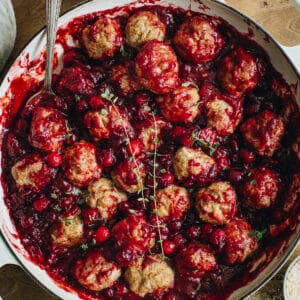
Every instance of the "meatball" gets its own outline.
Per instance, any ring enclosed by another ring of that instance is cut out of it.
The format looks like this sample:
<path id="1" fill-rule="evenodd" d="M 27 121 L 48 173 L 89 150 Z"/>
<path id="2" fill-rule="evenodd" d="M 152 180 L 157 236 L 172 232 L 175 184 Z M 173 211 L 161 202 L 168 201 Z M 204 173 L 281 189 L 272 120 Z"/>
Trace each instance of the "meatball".
<path id="1" fill-rule="evenodd" d="M 101 178 L 96 181 L 92 182 L 88 187 L 87 192 L 85 199 L 86 203 L 91 207 L 97 209 L 102 219 L 107 220 L 112 219 L 115 214 L 118 204 L 122 202 L 127 200 L 126 194 L 119 191 L 111 180 L 106 178 Z"/>
<path id="2" fill-rule="evenodd" d="M 98 164 L 96 158 L 96 147 L 92 144 L 83 140 L 82 141 L 76 142 L 72 145 L 66 148 L 63 157 L 63 162 L 62 167 L 65 175 L 68 180 L 74 185 L 78 187 L 84 187 L 88 185 L 92 181 L 99 178 L 101 176 L 102 170 Z"/>
<path id="3" fill-rule="evenodd" d="M 223 89 L 233 96 L 241 96 L 246 93 L 251 92 L 255 88 L 257 84 L 259 79 L 259 75 L 257 65 L 254 59 L 251 54 L 247 52 L 241 47 L 237 47 L 231 52 L 223 58 L 221 62 L 218 70 L 217 77 Z"/>
<path id="4" fill-rule="evenodd" d="M 106 17 L 100 17 L 93 25 L 89 25 L 84 28 L 82 32 L 82 42 L 86 49 L 89 56 L 90 57 L 97 60 L 108 59 L 113 57 L 117 51 L 119 51 L 121 47 L 124 43 L 123 37 L 119 22 L 117 20 Z"/>
<path id="5" fill-rule="evenodd" d="M 201 110 L 201 104 L 200 99 L 197 88 L 194 86 L 190 85 L 188 86 L 182 86 L 176 89 L 169 94 L 161 96 L 156 99 L 160 106 L 160 110 L 162 114 L 168 121 L 173 122 L 193 122 L 198 115 L 200 114 Z"/>
<path id="6" fill-rule="evenodd" d="M 85 258 L 81 258 L 76 261 L 75 264 L 73 273 L 76 280 L 84 287 L 89 290 L 96 291 L 101 291 L 114 285 L 121 275 L 121 270 L 118 266 L 111 262 L 107 261 L 103 255 L 99 252 L 94 251 L 89 253 Z"/>
<path id="7" fill-rule="evenodd" d="M 166 27 L 154 13 L 149 11 L 139 11 L 130 16 L 125 27 L 126 43 L 130 46 L 138 49 L 143 46 L 147 42 L 153 40 L 164 41 L 166 32 Z"/>
<path id="8" fill-rule="evenodd" d="M 215 256 L 211 248 L 207 245 L 202 244 L 197 242 L 192 242 L 183 248 L 182 248 L 176 257 L 175 261 L 178 272 L 182 275 L 188 277 L 199 278 L 204 276 L 206 272 L 210 271 L 217 268 L 217 261 Z"/>
<path id="9" fill-rule="evenodd" d="M 122 220 L 115 224 L 111 231 L 112 236 L 116 242 L 116 246 L 124 250 L 130 250 L 134 252 L 142 254 L 154 246 L 154 233 L 148 224 L 145 216 L 138 216 L 134 214 L 130 214 L 128 217 Z"/>
<path id="10" fill-rule="evenodd" d="M 168 45 L 162 42 L 154 40 L 145 44 L 141 50 L 137 55 L 135 61 L 135 71 L 139 82 L 144 88 L 148 89 L 154 93 L 158 94 L 162 94 L 169 93 L 178 86 L 179 80 L 179 66 L 177 58 L 172 48 Z"/>
<path id="11" fill-rule="evenodd" d="M 218 181 L 213 183 L 207 187 L 202 188 L 197 192 L 195 205 L 200 219 L 206 222 L 219 225 L 223 223 L 228 223 L 234 216 L 236 212 L 236 208 L 237 196 L 235 191 L 233 187 L 227 182 Z"/>
<path id="12" fill-rule="evenodd" d="M 285 130 L 285 126 L 280 116 L 273 113 L 272 111 L 265 110 L 254 117 L 250 118 L 243 123 L 240 128 L 242 134 L 244 138 L 248 143 L 252 145 L 255 150 L 262 156 L 271 157 L 274 153 L 280 146 L 281 139 L 284 134 Z"/>
<path id="13" fill-rule="evenodd" d="M 145 258 L 140 257 L 125 271 L 124 278 L 128 283 L 131 290 L 132 291 L 142 297 L 148 294 L 159 295 L 174 287 L 174 272 L 170 266 L 158 255 L 152 255 Z"/>
<path id="14" fill-rule="evenodd" d="M 81 212 L 79 209 L 70 215 L 68 215 L 63 217 L 52 226 L 50 233 L 52 239 L 52 243 L 57 246 L 66 247 L 70 247 L 75 246 L 84 242 L 85 241 L 84 234 L 83 223 L 81 217 Z"/>
<path id="15" fill-rule="evenodd" d="M 122 65 L 117 65 L 112 68 L 111 76 L 110 78 L 119 95 L 122 97 L 126 97 L 132 95 L 133 93 L 141 88 L 136 80 L 133 69 L 132 71 L 130 63 L 126 63 Z"/>
<path id="16" fill-rule="evenodd" d="M 224 227 L 226 235 L 226 239 L 224 249 L 225 262 L 229 265 L 232 265 L 244 262 L 248 256 L 249 257 L 258 247 L 256 236 L 252 236 L 252 230 L 250 225 L 245 221 L 238 219 L 234 219 Z"/>
<path id="17" fill-rule="evenodd" d="M 161 146 L 162 142 L 162 131 L 167 125 L 167 123 L 160 118 L 156 116 L 152 117 L 152 116 L 147 119 L 140 125 L 136 126 L 139 127 L 138 133 L 138 137 L 142 143 L 143 148 L 145 151 L 154 152 L 156 147 L 157 148 Z"/>
<path id="18" fill-rule="evenodd" d="M 190 207 L 190 199 L 188 191 L 183 187 L 178 186 L 174 185 L 170 185 L 163 189 L 158 190 L 156 194 L 156 209 L 154 208 L 155 214 L 161 219 L 171 221 L 182 219 L 186 214 Z"/>
<path id="19" fill-rule="evenodd" d="M 179 29 L 176 33 L 174 37 L 174 44 L 178 52 L 186 61 L 190 61 L 196 63 L 201 63 L 213 60 L 219 53 L 223 46 L 224 41 L 221 35 L 213 24 L 208 20 L 200 16 L 195 16 L 182 23 Z"/>
<path id="20" fill-rule="evenodd" d="M 55 170 L 47 165 L 39 154 L 35 153 L 33 154 L 28 154 L 23 157 L 16 162 L 11 169 L 11 173 L 14 180 L 18 189 L 23 190 L 28 189 L 37 192 L 41 190 L 49 184 L 55 175 Z"/>
<path id="21" fill-rule="evenodd" d="M 243 100 L 238 98 L 234 99 L 224 96 L 216 96 L 206 103 L 206 110 L 207 124 L 212 127 L 216 129 L 217 133 L 222 136 L 230 135 L 234 132 L 242 118 Z"/>
<path id="22" fill-rule="evenodd" d="M 136 193 L 143 189 L 144 185 L 144 181 L 146 176 L 146 170 L 144 164 L 140 161 L 136 159 L 132 159 L 134 160 L 129 160 L 122 162 L 116 167 L 114 171 L 111 172 L 111 176 L 113 180 L 118 186 L 124 190 L 129 193 Z"/>
<path id="23" fill-rule="evenodd" d="M 243 200 L 246 204 L 254 208 L 259 209 L 267 208 L 273 205 L 276 201 L 280 186 L 280 182 L 278 174 L 272 170 L 266 167 L 261 167 L 256 169 L 251 170 L 249 175 L 241 190 L 242 190 Z"/>
<path id="24" fill-rule="evenodd" d="M 121 110 L 121 109 L 114 105 L 110 105 L 98 111 L 90 111 L 85 114 L 84 119 L 84 123 L 93 137 L 95 141 L 99 141 L 103 139 L 106 139 L 113 136 L 131 136 L 133 129 L 128 119 Z"/>
<path id="25" fill-rule="evenodd" d="M 211 181 L 213 177 L 215 172 L 216 166 L 215 160 L 209 156 L 199 149 L 195 149 L 187 147 L 182 147 L 178 149 L 173 158 L 173 166 L 176 178 L 180 181 L 198 182 L 202 184 L 207 183 Z"/>
<path id="26" fill-rule="evenodd" d="M 47 152 L 55 151 L 60 149 L 63 145 L 65 137 L 68 132 L 67 123 L 61 112 L 55 109 L 42 107 L 35 107 L 32 114 L 32 118 L 30 128 L 29 139 L 29 143 L 34 147 L 40 150 Z"/>

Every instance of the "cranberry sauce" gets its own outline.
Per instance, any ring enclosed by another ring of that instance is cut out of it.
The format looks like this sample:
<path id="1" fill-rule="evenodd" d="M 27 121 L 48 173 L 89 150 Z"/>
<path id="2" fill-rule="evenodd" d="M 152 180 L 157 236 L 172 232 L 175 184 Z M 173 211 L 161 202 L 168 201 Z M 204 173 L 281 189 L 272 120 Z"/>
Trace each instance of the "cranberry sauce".
<path id="1" fill-rule="evenodd" d="M 271 65 L 267 55 L 262 48 L 221 19 L 172 7 L 153 6 L 137 8 L 118 8 L 106 12 L 112 19 L 99 12 L 76 18 L 58 32 L 58 41 L 64 46 L 63 68 L 60 74 L 54 76 L 54 89 L 57 96 L 50 99 L 41 99 L 39 103 L 25 108 L 19 103 L 11 108 L 12 115 L 2 148 L 2 182 L 5 187 L 5 200 L 22 242 L 31 259 L 62 284 L 73 287 L 82 297 L 92 296 L 99 299 L 225 299 L 236 289 L 254 278 L 270 260 L 295 227 L 299 210 L 296 199 L 299 192 L 299 134 L 296 126 L 300 120 L 299 110 L 289 87 Z M 16 78 L 12 81 L 13 91 L 21 95 L 25 103 L 38 84 Z M 134 285 L 139 279 L 134 277 L 136 268 L 152 288 Z M 255 272 L 249 273 L 255 260 L 267 253 L 268 257 Z M 149 266 L 166 277 L 159 280 L 146 272 Z M 70 48 L 66 42 L 68 34 L 79 44 L 77 48 Z M 139 28 L 141 20 L 148 26 L 147 36 Z"/>

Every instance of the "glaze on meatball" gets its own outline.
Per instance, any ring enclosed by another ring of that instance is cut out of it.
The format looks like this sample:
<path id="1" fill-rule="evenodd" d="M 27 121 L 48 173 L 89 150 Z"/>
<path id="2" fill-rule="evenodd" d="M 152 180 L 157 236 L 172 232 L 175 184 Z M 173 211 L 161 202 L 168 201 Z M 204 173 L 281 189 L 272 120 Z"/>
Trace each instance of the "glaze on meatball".
<path id="1" fill-rule="evenodd" d="M 85 258 L 81 258 L 76 261 L 75 264 L 73 273 L 76 280 L 84 287 L 89 290 L 96 291 L 101 291 L 114 285 L 121 275 L 121 270 L 118 266 L 113 263 L 106 260 L 104 256 L 98 251 L 94 251 L 89 253 Z"/>
<path id="2" fill-rule="evenodd" d="M 240 128 L 242 134 L 245 140 L 262 156 L 271 157 L 274 153 L 280 146 L 281 139 L 284 134 L 285 130 L 285 126 L 280 116 L 273 113 L 272 111 L 265 110 L 254 117 L 250 118 L 243 123 Z"/>
<path id="3" fill-rule="evenodd" d="M 144 186 L 144 182 L 146 175 L 146 170 L 144 164 L 140 161 L 136 159 L 133 160 L 129 160 L 122 162 L 111 172 L 111 176 L 113 180 L 120 188 L 129 193 L 136 193 L 141 190 Z"/>
<path id="4" fill-rule="evenodd" d="M 233 187 L 227 182 L 218 181 L 213 183 L 207 187 L 202 188 L 197 192 L 196 199 L 196 207 L 200 219 L 206 222 L 219 225 L 223 223 L 228 223 L 234 216 L 236 212 L 236 208 L 237 196 L 235 191 Z"/>
<path id="5" fill-rule="evenodd" d="M 185 123 L 194 121 L 196 117 L 200 114 L 201 110 L 201 104 L 199 95 L 198 90 L 195 86 L 190 85 L 188 86 L 182 86 L 176 89 L 169 94 L 161 96 L 156 99 L 160 106 L 160 110 L 162 114 L 168 121 L 173 122 L 181 122 Z"/>
<path id="6" fill-rule="evenodd" d="M 111 76 L 110 78 L 112 82 L 120 97 L 124 97 L 131 96 L 133 93 L 141 88 L 137 81 L 135 77 L 134 70 L 132 70 L 133 66 L 131 66 L 128 62 L 122 65 L 117 65 L 112 68 Z"/>
<path id="7" fill-rule="evenodd" d="M 224 227 L 226 235 L 226 240 L 224 248 L 224 255 L 225 261 L 228 265 L 232 265 L 242 263 L 256 250 L 258 246 L 256 237 L 252 235 L 252 230 L 250 225 L 245 221 L 238 219 L 234 219 Z"/>
<path id="8" fill-rule="evenodd" d="M 118 204 L 122 202 L 127 200 L 126 194 L 119 191 L 111 180 L 106 178 L 102 178 L 93 182 L 88 186 L 87 193 L 85 199 L 86 203 L 91 207 L 97 209 L 101 218 L 105 220 L 109 220 L 113 218 L 115 214 Z"/>
<path id="9" fill-rule="evenodd" d="M 212 158 L 199 149 L 195 149 L 187 147 L 180 147 L 173 158 L 173 166 L 176 178 L 180 181 L 198 182 L 202 184 L 205 184 L 211 181 L 214 175 L 216 164 L 213 158 Z"/>
<path id="10" fill-rule="evenodd" d="M 55 175 L 55 170 L 47 165 L 39 154 L 36 153 L 32 154 L 28 154 L 23 157 L 16 162 L 11 169 L 11 173 L 16 185 L 19 190 L 23 190 L 28 189 L 37 192 L 41 190 L 45 187 L 51 182 Z"/>
<path id="11" fill-rule="evenodd" d="M 132 291 L 141 297 L 143 297 L 148 294 L 158 296 L 162 294 L 170 289 L 174 287 L 174 273 L 173 271 L 166 261 L 162 260 L 160 256 L 156 255 L 152 255 L 144 258 L 141 257 L 136 259 L 136 261 L 125 271 L 124 278 L 128 283 L 131 291 Z"/>
<path id="12" fill-rule="evenodd" d="M 242 48 L 238 47 L 231 52 L 223 58 L 221 62 L 218 70 L 217 77 L 223 89 L 233 96 L 241 96 L 246 93 L 251 92 L 255 88 L 257 84 L 259 79 L 259 75 L 257 65 L 253 56 Z"/>
<path id="13" fill-rule="evenodd" d="M 115 224 L 111 231 L 112 236 L 114 239 L 118 248 L 125 250 L 130 250 L 136 253 L 140 253 L 141 254 L 145 252 L 154 246 L 154 235 L 152 230 L 148 224 L 145 216 L 137 216 L 133 214 Z"/>
<path id="14" fill-rule="evenodd" d="M 100 177 L 102 172 L 101 168 L 98 164 L 96 158 L 96 147 L 92 144 L 83 140 L 82 141 L 76 142 L 72 145 L 66 148 L 63 157 L 63 163 L 62 165 L 64 173 L 69 182 L 78 187 L 84 187 L 88 185 L 92 181 Z"/>
<path id="15" fill-rule="evenodd" d="M 206 245 L 196 242 L 192 242 L 180 250 L 176 257 L 175 261 L 178 272 L 183 276 L 188 277 L 196 278 L 200 278 L 204 276 L 206 272 L 208 272 L 217 268 L 217 261 L 215 256 L 210 246 Z"/>
<path id="16" fill-rule="evenodd" d="M 278 174 L 272 170 L 266 167 L 259 167 L 261 168 L 254 169 L 250 171 L 250 175 L 247 178 L 241 190 L 243 195 L 243 201 L 248 205 L 254 208 L 258 209 L 262 209 L 270 207 L 275 203 L 279 190 L 280 186 L 280 182 Z"/>
<path id="17" fill-rule="evenodd" d="M 97 60 L 108 59 L 113 57 L 117 51 L 119 51 L 121 47 L 124 43 L 123 37 L 119 22 L 117 20 L 106 17 L 100 17 L 93 25 L 89 25 L 84 28 L 82 32 L 82 40 L 83 44 L 86 49 L 89 56 L 90 57 Z"/>
<path id="18" fill-rule="evenodd" d="M 172 48 L 168 45 L 162 42 L 154 40 L 145 44 L 141 50 L 137 55 L 135 61 L 135 71 L 139 82 L 144 88 L 148 89 L 154 93 L 158 94 L 162 94 L 169 93 L 178 86 L 179 79 L 178 76 L 179 66 L 177 58 Z"/>
<path id="19" fill-rule="evenodd" d="M 234 99 L 221 95 L 217 95 L 219 96 L 215 96 L 209 101 L 205 104 L 206 110 L 207 124 L 212 127 L 216 129 L 217 133 L 222 136 L 230 135 L 234 132 L 242 118 L 243 100 L 238 98 Z"/>
<path id="20" fill-rule="evenodd" d="M 52 240 L 52 243 L 57 246 L 64 247 L 70 247 L 75 246 L 84 242 L 85 241 L 84 234 L 83 224 L 81 216 L 81 211 L 78 209 L 73 213 L 63 217 L 53 225 L 50 231 L 50 235 Z"/>
<path id="21" fill-rule="evenodd" d="M 153 40 L 162 41 L 165 39 L 166 27 L 154 13 L 150 11 L 139 11 L 130 16 L 128 20 L 125 28 L 126 42 L 131 47 L 139 49 L 146 43 Z"/>
<path id="22" fill-rule="evenodd" d="M 196 63 L 201 63 L 213 60 L 219 53 L 223 46 L 224 41 L 221 35 L 213 24 L 208 20 L 200 16 L 195 16 L 182 23 L 179 29 L 176 33 L 174 37 L 174 44 L 178 52 L 184 60 Z"/>
<path id="23" fill-rule="evenodd" d="M 30 128 L 29 141 L 32 146 L 40 150 L 47 152 L 55 151 L 60 149 L 63 145 L 66 135 L 68 131 L 67 127 L 67 123 L 60 111 L 51 108 L 39 107 L 35 107 L 33 110 L 31 123 Z"/>
<path id="24" fill-rule="evenodd" d="M 133 129 L 127 117 L 126 117 L 121 109 L 114 105 L 104 106 L 101 110 L 93 111 L 89 111 L 85 114 L 84 119 L 84 124 L 87 128 L 96 142 L 115 136 L 131 136 Z"/>
<path id="25" fill-rule="evenodd" d="M 163 189 L 158 190 L 156 194 L 156 208 L 157 209 L 153 208 L 154 213 L 161 219 L 164 220 L 172 221 L 184 218 L 186 214 L 190 207 L 190 199 L 188 191 L 183 187 L 175 185 L 170 185 Z"/>
<path id="26" fill-rule="evenodd" d="M 159 148 L 161 145 L 163 141 L 162 140 L 162 131 L 167 125 L 168 124 L 159 117 L 156 116 L 152 117 L 152 116 L 148 118 L 140 125 L 137 125 L 138 129 L 138 137 L 142 144 L 144 150 L 147 151 L 151 152 L 155 151 L 155 148 Z"/>

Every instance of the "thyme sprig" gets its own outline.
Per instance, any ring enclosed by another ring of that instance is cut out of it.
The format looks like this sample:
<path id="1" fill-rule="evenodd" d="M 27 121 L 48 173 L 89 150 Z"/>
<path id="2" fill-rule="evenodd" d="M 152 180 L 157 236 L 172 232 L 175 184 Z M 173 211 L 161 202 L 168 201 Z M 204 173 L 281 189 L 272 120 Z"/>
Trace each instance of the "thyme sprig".
<path id="1" fill-rule="evenodd" d="M 199 133 L 200 132 L 196 133 L 193 131 L 191 135 L 192 140 L 192 144 L 201 147 L 207 147 L 209 150 L 209 154 L 211 157 L 218 148 L 219 146 L 219 144 L 212 144 L 208 142 L 206 142 L 199 138 Z"/>

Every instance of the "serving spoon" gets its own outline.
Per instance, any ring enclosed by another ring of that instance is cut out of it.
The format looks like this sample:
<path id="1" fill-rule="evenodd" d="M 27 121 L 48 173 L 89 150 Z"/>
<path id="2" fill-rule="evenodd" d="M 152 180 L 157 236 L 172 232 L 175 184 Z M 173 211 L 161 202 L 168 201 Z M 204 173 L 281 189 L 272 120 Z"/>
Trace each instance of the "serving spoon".
<path id="1" fill-rule="evenodd" d="M 25 105 L 25 109 L 27 110 L 38 104 L 42 99 L 51 98 L 56 96 L 52 88 L 53 59 L 54 53 L 54 48 L 57 28 L 58 20 L 61 4 L 61 0 L 46 0 L 46 62 L 44 80 L 43 86 L 41 90 L 29 98 Z"/>

